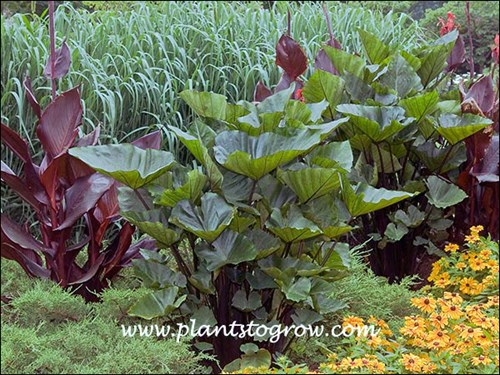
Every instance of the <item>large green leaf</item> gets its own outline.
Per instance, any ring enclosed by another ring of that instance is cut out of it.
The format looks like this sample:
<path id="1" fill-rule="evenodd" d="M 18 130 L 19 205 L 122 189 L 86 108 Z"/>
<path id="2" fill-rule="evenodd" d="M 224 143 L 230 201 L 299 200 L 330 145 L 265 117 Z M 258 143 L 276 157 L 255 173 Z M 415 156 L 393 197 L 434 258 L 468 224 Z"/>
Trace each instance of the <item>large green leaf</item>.
<path id="1" fill-rule="evenodd" d="M 254 245 L 258 252 L 256 259 L 264 258 L 270 255 L 276 251 L 281 248 L 282 243 L 278 238 L 259 228 L 256 228 L 246 232 L 245 235 Z"/>
<path id="2" fill-rule="evenodd" d="M 210 242 L 214 241 L 220 234 L 230 223 L 235 213 L 233 208 L 221 197 L 214 193 L 206 193 L 201 198 L 201 207 L 196 206 L 191 202 L 187 200 L 180 201 L 173 209 L 171 214 L 170 221 L 176 225 Z"/>
<path id="3" fill-rule="evenodd" d="M 458 36 L 458 30 L 454 30 L 451 32 L 446 34 L 435 42 L 434 45 L 427 47 L 421 51 L 418 57 L 421 61 L 421 65 L 417 72 L 421 79 L 422 84 L 426 87 L 442 72 L 446 65 L 446 61 L 453 48 L 453 47 Z"/>
<path id="4" fill-rule="evenodd" d="M 347 182 L 343 187 L 343 199 L 348 209 L 352 216 L 358 216 L 372 212 L 386 207 L 413 196 L 414 194 L 401 191 L 394 191 L 383 188 L 377 189 L 372 187 L 365 183 L 359 183 L 356 187 L 352 188 Z"/>
<path id="5" fill-rule="evenodd" d="M 310 163 L 324 168 L 341 168 L 347 172 L 351 171 L 353 163 L 353 155 L 350 143 L 348 140 L 343 142 L 331 142 L 325 145 L 322 145 L 316 148 L 304 158 Z"/>
<path id="6" fill-rule="evenodd" d="M 371 64 L 379 64 L 383 61 L 389 56 L 390 52 L 389 47 L 386 45 L 379 39 L 375 36 L 359 28 L 358 31 L 363 48 L 367 57 Z"/>
<path id="7" fill-rule="evenodd" d="M 128 186 L 133 189 L 137 189 L 147 184 L 172 168 L 175 162 L 172 153 L 153 149 L 142 149 L 130 144 L 120 144 L 118 145 L 108 145 L 70 148 L 69 153 L 73 156 L 81 160 L 100 173 L 107 175 Z"/>
<path id="8" fill-rule="evenodd" d="M 406 111 L 406 116 L 415 118 L 417 122 L 420 122 L 422 118 L 433 113 L 437 109 L 437 105 L 439 101 L 439 95 L 437 91 L 432 91 L 424 94 L 408 98 L 400 101 L 399 103 Z"/>
<path id="9" fill-rule="evenodd" d="M 322 234 L 321 229 L 313 222 L 305 218 L 300 210 L 297 206 L 291 206 L 284 215 L 278 208 L 273 208 L 271 215 L 266 225 L 268 229 L 279 237 L 285 242 L 289 243 L 303 240 L 317 236 Z"/>
<path id="10" fill-rule="evenodd" d="M 431 176 L 426 180 L 426 184 L 429 190 L 426 194 L 426 196 L 431 204 L 439 208 L 446 208 L 454 205 L 460 202 L 466 198 L 467 194 L 457 186 L 453 184 L 448 183 L 440 178 L 436 176 Z"/>
<path id="11" fill-rule="evenodd" d="M 232 301 L 232 306 L 244 312 L 248 312 L 256 310 L 262 306 L 260 295 L 259 293 L 253 291 L 247 296 L 246 292 L 242 288 L 234 294 Z"/>
<path id="12" fill-rule="evenodd" d="M 347 72 L 359 78 L 363 79 L 365 63 L 362 58 L 353 54 L 325 45 L 324 50 L 334 66 L 341 75 L 345 74 Z"/>
<path id="13" fill-rule="evenodd" d="M 284 112 L 286 104 L 290 99 L 294 91 L 295 83 L 292 83 L 290 87 L 284 90 L 279 91 L 276 93 L 268 97 L 263 101 L 257 105 L 257 109 L 259 114 L 265 113 L 269 113 Z"/>
<path id="14" fill-rule="evenodd" d="M 213 189 L 220 189 L 221 183 L 222 185 L 223 176 L 210 156 L 208 150 L 200 139 L 197 138 L 190 134 L 186 133 L 175 127 L 169 126 L 169 128 L 192 154 L 205 168 Z"/>
<path id="15" fill-rule="evenodd" d="M 289 162 L 298 156 L 305 153 L 314 146 L 321 142 L 324 135 L 331 133 L 337 126 L 348 120 L 344 118 L 339 120 L 326 124 L 320 126 L 303 129 L 296 129 L 291 136 L 287 136 L 275 133 L 264 133 L 257 137 L 250 136 L 246 133 L 239 131 L 226 131 L 219 134 L 216 138 L 216 144 L 214 148 L 215 156 L 216 160 L 226 168 L 232 171 L 257 180 L 278 167 Z"/>
<path id="16" fill-rule="evenodd" d="M 185 90 L 180 93 L 180 97 L 191 107 L 194 112 L 200 116 L 221 120 L 225 120 L 226 116 L 226 106 L 227 104 L 226 97 L 222 95 L 209 92 L 199 92 L 195 90 Z"/>
<path id="17" fill-rule="evenodd" d="M 306 101 L 314 103 L 320 102 L 323 100 L 327 100 L 330 106 L 332 119 L 335 112 L 335 108 L 341 101 L 345 82 L 342 78 L 320 69 L 317 69 L 306 82 L 304 85 L 302 93 Z"/>
<path id="18" fill-rule="evenodd" d="M 148 288 L 159 289 L 175 286 L 182 288 L 186 286 L 187 282 L 186 278 L 182 273 L 173 271 L 166 265 L 156 261 L 143 259 L 134 259 L 132 261 L 135 274 L 143 280 L 144 286 Z"/>
<path id="19" fill-rule="evenodd" d="M 305 277 L 301 277 L 296 281 L 290 284 L 281 286 L 281 291 L 285 294 L 286 298 L 292 301 L 296 302 L 300 302 L 305 300 L 309 297 L 311 289 L 311 282 L 309 278 Z"/>
<path id="20" fill-rule="evenodd" d="M 179 173 L 174 174 L 174 185 L 172 189 L 165 189 L 159 197 L 155 201 L 156 204 L 165 206 L 174 207 L 179 201 L 187 199 L 196 202 L 201 195 L 207 179 L 205 175 L 198 170 L 192 170 L 187 173 L 182 171 L 180 176 Z"/>
<path id="21" fill-rule="evenodd" d="M 407 61 L 398 53 L 392 58 L 392 59 L 388 67 L 388 71 L 381 77 L 380 82 L 391 89 L 395 90 L 400 98 L 404 98 L 412 89 L 418 90 L 422 89 L 420 78 Z"/>
<path id="22" fill-rule="evenodd" d="M 153 292 L 146 295 L 139 299 L 128 311 L 129 315 L 139 317 L 150 320 L 156 317 L 161 317 L 169 314 L 173 311 L 180 307 L 187 297 L 187 295 L 182 295 L 178 298 L 179 288 L 177 287 L 170 287 Z"/>
<path id="23" fill-rule="evenodd" d="M 277 177 L 284 183 L 292 189 L 299 198 L 302 203 L 308 202 L 310 200 L 337 190 L 340 186 L 340 172 L 333 168 L 304 168 L 297 170 L 278 170 Z"/>
<path id="24" fill-rule="evenodd" d="M 227 264 L 237 264 L 255 259 L 258 252 L 253 243 L 243 235 L 226 229 L 212 244 L 213 248 L 206 246 L 201 246 L 196 249 L 197 255 L 206 262 L 208 271 L 214 271 L 222 267 Z"/>
<path id="25" fill-rule="evenodd" d="M 439 123 L 436 129 L 446 140 L 452 144 L 455 144 L 481 130 L 492 124 L 491 120 L 484 117 L 471 114 L 464 114 L 462 117 L 454 114 L 444 114 L 439 117 Z"/>
<path id="26" fill-rule="evenodd" d="M 410 123 L 414 119 L 404 117 L 404 108 L 393 106 L 369 106 L 350 104 L 337 105 L 337 110 L 342 113 L 346 114 L 350 116 L 350 122 L 356 126 L 372 140 L 376 143 L 384 140 L 397 133 Z"/>
<path id="27" fill-rule="evenodd" d="M 168 224 L 161 211 L 162 210 L 152 210 L 137 212 L 131 211 L 121 212 L 121 214 L 126 220 L 135 225 L 138 229 L 154 238 L 160 247 L 166 248 L 179 240 L 179 233 L 176 231 L 168 228 Z"/>

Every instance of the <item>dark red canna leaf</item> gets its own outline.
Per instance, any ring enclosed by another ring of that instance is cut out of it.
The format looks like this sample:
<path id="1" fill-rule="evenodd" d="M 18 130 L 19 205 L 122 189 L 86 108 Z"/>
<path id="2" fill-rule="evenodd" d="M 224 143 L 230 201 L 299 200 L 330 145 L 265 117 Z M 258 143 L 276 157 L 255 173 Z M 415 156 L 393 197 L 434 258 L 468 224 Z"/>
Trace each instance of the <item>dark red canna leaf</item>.
<path id="1" fill-rule="evenodd" d="M 281 67 L 285 71 L 292 81 L 296 80 L 298 77 L 306 71 L 308 62 L 306 55 L 299 44 L 288 35 L 282 35 L 276 47 L 276 64 Z"/>
<path id="2" fill-rule="evenodd" d="M 294 80 L 285 72 L 284 71 L 280 80 L 275 88 L 275 92 L 278 92 L 283 90 L 288 89 Z"/>
<path id="3" fill-rule="evenodd" d="M 43 263 L 40 256 L 31 250 L 22 248 L 12 244 L 2 242 L 0 252 L 2 257 L 8 259 L 16 261 L 24 270 L 27 274 L 33 277 L 48 278 L 50 277 L 50 271 L 42 266 Z"/>
<path id="4" fill-rule="evenodd" d="M 54 230 L 62 230 L 71 227 L 84 214 L 94 207 L 103 194 L 108 190 L 113 183 L 113 180 L 97 173 L 92 175 L 79 178 L 70 188 L 66 190 L 65 196 L 66 212 L 64 221 Z"/>
<path id="5" fill-rule="evenodd" d="M 482 113 L 486 114 L 492 110 L 495 103 L 495 93 L 494 86 L 492 78 L 488 75 L 483 77 L 473 84 L 465 95 L 464 92 L 463 85 L 462 88 L 463 102 L 471 101 L 472 98 L 477 105 L 482 112 Z"/>
<path id="6" fill-rule="evenodd" d="M 107 255 L 104 265 L 102 274 L 103 278 L 110 278 L 120 270 L 123 266 L 123 258 L 125 254 L 130 247 L 132 240 L 132 236 L 135 230 L 135 228 L 130 223 L 125 223 L 121 229 L 118 235 L 112 243 L 108 247 L 105 252 Z"/>
<path id="7" fill-rule="evenodd" d="M 499 182 L 499 135 L 495 135 L 491 137 L 491 141 L 480 163 L 475 163 L 470 173 L 477 178 L 480 183 L 487 182 Z"/>
<path id="8" fill-rule="evenodd" d="M 78 87 L 72 89 L 61 94 L 52 102 L 51 102 L 43 113 L 37 128 L 37 134 L 45 151 L 50 158 L 54 158 L 67 150 L 72 144 L 77 135 L 77 127 L 81 124 L 82 109 Z"/>
<path id="9" fill-rule="evenodd" d="M 254 101 L 258 102 L 262 102 L 264 100 L 268 97 L 272 95 L 272 91 L 267 87 L 265 85 L 260 79 L 255 88 L 254 95 Z"/>
<path id="10" fill-rule="evenodd" d="M 49 56 L 47 63 L 44 70 L 44 74 L 47 78 L 52 79 L 57 79 L 61 78 L 68 73 L 71 62 L 71 54 L 69 48 L 64 40 L 60 48 L 56 50 L 54 66 L 54 72 L 52 72 L 52 67 L 51 56 Z"/>
<path id="11" fill-rule="evenodd" d="M 28 187 L 26 183 L 21 179 L 2 161 L 1 164 L 1 180 L 7 184 L 16 194 L 32 206 L 37 213 L 40 212 L 40 203 L 35 197 Z"/>
<path id="12" fill-rule="evenodd" d="M 77 141 L 76 144 L 77 147 L 83 147 L 96 145 L 98 141 L 100 134 L 100 128 L 98 125 L 92 132 L 84 136 Z"/>
<path id="13" fill-rule="evenodd" d="M 133 143 L 131 144 L 142 149 L 160 149 L 162 138 L 160 129 L 156 131 L 142 137 L 130 143 Z"/>
<path id="14" fill-rule="evenodd" d="M 454 70 L 458 68 L 465 60 L 465 45 L 463 39 L 460 34 L 457 39 L 450 55 L 447 60 L 447 67 L 445 68 L 445 72 L 449 72 Z"/>
<path id="15" fill-rule="evenodd" d="M 30 162 L 31 158 L 28 145 L 15 131 L 11 129 L 5 124 L 1 123 L 1 141 L 17 156 L 25 163 Z"/>
<path id="16" fill-rule="evenodd" d="M 34 94 L 29 76 L 26 76 L 23 82 L 23 85 L 25 89 L 26 93 L 26 97 L 38 119 L 42 118 L 41 117 L 41 108 Z"/>
<path id="17" fill-rule="evenodd" d="M 11 220 L 7 215 L 3 214 L 2 213 L 1 218 L 2 225 L 1 226 L 1 235 L 2 247 L 4 243 L 9 243 L 17 248 L 22 248 L 28 250 L 49 254 L 50 256 L 54 256 L 55 254 L 54 250 L 46 247 L 42 244 L 33 238 L 33 236 L 16 223 Z"/>

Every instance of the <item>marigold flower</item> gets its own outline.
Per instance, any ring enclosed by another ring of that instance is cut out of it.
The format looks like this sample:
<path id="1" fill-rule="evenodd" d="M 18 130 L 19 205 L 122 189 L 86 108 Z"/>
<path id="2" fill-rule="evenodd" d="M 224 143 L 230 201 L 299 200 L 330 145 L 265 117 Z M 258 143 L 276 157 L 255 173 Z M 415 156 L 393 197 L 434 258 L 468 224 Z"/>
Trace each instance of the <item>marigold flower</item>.
<path id="1" fill-rule="evenodd" d="M 470 228 L 471 234 L 477 234 L 484 230 L 484 227 L 481 225 L 477 225 L 479 226 L 473 226 Z"/>
<path id="2" fill-rule="evenodd" d="M 479 241 L 479 236 L 476 234 L 472 234 L 470 235 L 466 235 L 465 237 L 465 241 L 470 244 L 473 244 Z"/>
<path id="3" fill-rule="evenodd" d="M 462 270 L 467 267 L 467 264 L 464 262 L 458 262 L 457 264 L 456 262 L 455 268 L 459 270 Z"/>
<path id="4" fill-rule="evenodd" d="M 348 316 L 344 318 L 342 325 L 344 327 L 350 325 L 353 327 L 358 327 L 356 326 L 363 327 L 364 325 L 364 320 L 361 318 L 353 316 Z"/>

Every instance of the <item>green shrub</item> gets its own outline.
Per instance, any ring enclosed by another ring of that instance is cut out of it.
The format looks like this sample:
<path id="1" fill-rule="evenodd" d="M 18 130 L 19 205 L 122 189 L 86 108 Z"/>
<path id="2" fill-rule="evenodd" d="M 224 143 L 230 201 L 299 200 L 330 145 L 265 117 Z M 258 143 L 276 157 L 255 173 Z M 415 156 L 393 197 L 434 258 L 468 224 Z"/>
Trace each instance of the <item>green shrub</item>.
<path id="1" fill-rule="evenodd" d="M 472 33 L 474 52 L 474 62 L 477 67 L 479 72 L 488 67 L 492 63 L 490 46 L 492 46 L 495 35 L 499 33 L 499 23 L 500 3 L 497 1 L 470 1 L 470 8 Z M 446 20 L 447 12 L 452 12 L 456 17 L 456 21 L 460 26 L 460 33 L 468 33 L 464 1 L 448 1 L 442 7 L 426 11 L 425 16 L 419 23 L 426 31 L 427 35 L 436 35 L 439 33 L 438 16 Z M 467 51 L 469 50 L 468 36 L 464 36 L 464 39 Z"/>

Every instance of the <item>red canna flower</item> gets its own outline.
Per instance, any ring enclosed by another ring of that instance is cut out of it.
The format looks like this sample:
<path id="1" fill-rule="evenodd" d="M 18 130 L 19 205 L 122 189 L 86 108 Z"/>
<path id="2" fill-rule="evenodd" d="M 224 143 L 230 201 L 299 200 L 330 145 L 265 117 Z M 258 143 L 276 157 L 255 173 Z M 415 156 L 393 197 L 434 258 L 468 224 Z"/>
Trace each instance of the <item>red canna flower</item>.
<path id="1" fill-rule="evenodd" d="M 492 57 L 495 63 L 498 64 L 499 62 L 499 34 L 496 34 L 495 38 L 494 39 L 494 46 L 491 47 L 492 53 Z"/>
<path id="2" fill-rule="evenodd" d="M 452 12 L 448 12 L 447 15 L 447 21 L 446 21 L 440 17 L 438 17 L 439 20 L 437 25 L 441 27 L 440 31 L 440 35 L 442 36 L 454 30 L 454 29 L 458 29 L 460 25 L 456 24 L 455 23 L 455 16 Z"/>
<path id="3" fill-rule="evenodd" d="M 295 91 L 295 97 L 296 99 L 301 101 L 302 102 L 306 101 L 305 100 L 302 94 L 302 89 L 300 88 Z"/>

